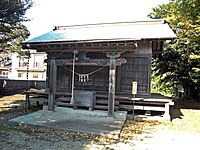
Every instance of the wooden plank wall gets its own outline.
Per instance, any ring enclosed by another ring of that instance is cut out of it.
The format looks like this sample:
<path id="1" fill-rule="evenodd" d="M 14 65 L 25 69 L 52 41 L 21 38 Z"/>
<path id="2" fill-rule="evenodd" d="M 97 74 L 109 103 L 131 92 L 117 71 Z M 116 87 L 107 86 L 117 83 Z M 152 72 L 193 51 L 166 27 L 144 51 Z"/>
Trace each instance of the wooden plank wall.
<path id="1" fill-rule="evenodd" d="M 81 82 L 79 81 L 79 77 L 76 73 L 75 76 L 75 90 L 84 90 L 103 91 L 108 91 L 108 83 L 109 79 L 108 72 L 109 67 L 105 67 L 101 70 L 93 74 L 89 75 L 89 80 L 86 82 Z M 58 90 L 71 91 L 71 82 L 72 72 L 68 71 L 70 70 L 65 69 L 62 67 L 58 67 L 57 87 Z M 101 68 L 101 66 L 76 66 L 74 71 L 80 74 L 87 74 Z M 65 66 L 69 69 L 72 70 L 72 67 L 70 66 Z"/>
<path id="2" fill-rule="evenodd" d="M 134 81 L 138 82 L 138 94 L 141 95 L 149 95 L 149 81 L 150 83 L 149 74 L 150 70 L 149 69 L 149 57 L 133 57 L 131 58 L 125 58 L 127 59 L 127 63 L 125 65 L 121 66 L 121 75 L 120 79 L 121 81 L 120 92 L 125 93 L 131 93 L 132 89 L 132 82 Z"/>

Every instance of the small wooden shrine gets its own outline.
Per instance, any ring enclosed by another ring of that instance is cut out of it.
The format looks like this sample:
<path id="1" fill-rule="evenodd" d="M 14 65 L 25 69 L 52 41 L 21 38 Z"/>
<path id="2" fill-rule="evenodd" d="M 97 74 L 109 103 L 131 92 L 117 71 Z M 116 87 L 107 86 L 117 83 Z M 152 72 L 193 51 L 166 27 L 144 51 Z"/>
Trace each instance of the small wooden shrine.
<path id="1" fill-rule="evenodd" d="M 93 24 L 69 26 L 56 26 L 54 30 L 26 42 L 22 44 L 24 49 L 35 49 L 40 52 L 46 52 L 48 56 L 46 61 L 47 63 L 47 80 L 46 89 L 49 93 L 49 100 L 48 102 L 49 110 L 54 110 L 55 100 L 55 92 L 58 91 L 65 93 L 71 93 L 71 103 L 76 106 L 76 99 L 84 99 L 77 103 L 86 105 L 92 109 L 92 105 L 96 102 L 93 99 L 95 93 L 102 93 L 108 95 L 108 116 L 113 116 L 115 100 L 115 95 L 118 94 L 131 96 L 132 86 L 133 81 L 137 81 L 137 97 L 151 97 L 151 62 L 152 56 L 157 56 L 161 54 L 162 45 L 164 40 L 170 40 L 176 38 L 175 35 L 168 25 L 162 20 L 150 20 L 148 21 L 120 22 L 115 23 Z M 84 97 L 90 97 L 91 102 L 85 102 Z"/>

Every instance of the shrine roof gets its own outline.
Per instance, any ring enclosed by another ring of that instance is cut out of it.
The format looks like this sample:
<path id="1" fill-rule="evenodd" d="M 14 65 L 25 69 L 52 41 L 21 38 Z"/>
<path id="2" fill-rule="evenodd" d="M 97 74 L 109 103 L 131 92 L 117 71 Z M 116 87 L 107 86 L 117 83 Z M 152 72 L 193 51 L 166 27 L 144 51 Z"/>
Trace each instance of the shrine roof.
<path id="1" fill-rule="evenodd" d="M 109 23 L 93 24 L 80 25 L 68 26 L 56 26 L 54 30 L 37 37 L 27 41 L 22 44 L 46 43 L 67 42 L 97 42 L 106 41 L 137 40 L 164 40 L 173 39 L 177 37 L 167 23 L 164 22 L 164 20 L 158 19 L 151 19 L 153 20 L 144 21 L 122 22 Z"/>

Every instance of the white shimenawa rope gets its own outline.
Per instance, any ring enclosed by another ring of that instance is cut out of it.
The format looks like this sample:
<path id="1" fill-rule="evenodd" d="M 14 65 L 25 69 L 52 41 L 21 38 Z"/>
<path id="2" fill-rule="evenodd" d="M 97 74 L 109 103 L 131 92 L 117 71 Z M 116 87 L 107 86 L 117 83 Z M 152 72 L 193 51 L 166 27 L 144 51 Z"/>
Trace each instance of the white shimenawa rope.
<path id="1" fill-rule="evenodd" d="M 89 73 L 83 74 L 78 73 L 66 67 L 64 67 L 65 69 L 69 71 L 74 73 L 75 74 L 79 76 L 79 82 L 85 82 L 89 81 L 89 77 L 90 75 L 95 73 L 103 69 L 104 68 L 106 67 L 102 67 L 96 70 Z"/>

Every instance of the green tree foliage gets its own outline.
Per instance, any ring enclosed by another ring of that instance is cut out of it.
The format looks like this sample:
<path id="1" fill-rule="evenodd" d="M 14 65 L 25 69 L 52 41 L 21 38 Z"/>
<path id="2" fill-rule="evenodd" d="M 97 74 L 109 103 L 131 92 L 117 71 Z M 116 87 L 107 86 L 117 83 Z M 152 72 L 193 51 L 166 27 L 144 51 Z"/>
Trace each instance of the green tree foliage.
<path id="1" fill-rule="evenodd" d="M 29 32 L 25 26 L 21 23 L 28 20 L 25 16 L 26 11 L 32 6 L 32 1 L 30 0 L 0 0 L 0 51 L 3 51 L 7 53 L 13 52 L 17 52 L 19 53 L 21 52 L 21 48 L 20 43 L 25 40 L 29 36 Z"/>
<path id="2" fill-rule="evenodd" d="M 171 87 L 177 87 L 178 84 L 182 85 L 184 89 L 184 96 L 188 98 L 189 96 L 197 100 L 200 96 L 200 0 L 173 0 L 168 4 L 164 4 L 152 9 L 154 11 L 148 15 L 151 18 L 164 18 L 169 24 L 178 37 L 176 40 L 165 42 L 164 48 L 162 56 L 158 58 L 153 61 L 154 67 L 155 75 L 160 77 L 160 81 L 166 84 Z"/>

